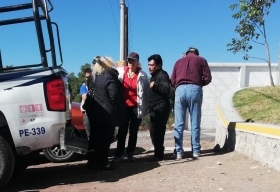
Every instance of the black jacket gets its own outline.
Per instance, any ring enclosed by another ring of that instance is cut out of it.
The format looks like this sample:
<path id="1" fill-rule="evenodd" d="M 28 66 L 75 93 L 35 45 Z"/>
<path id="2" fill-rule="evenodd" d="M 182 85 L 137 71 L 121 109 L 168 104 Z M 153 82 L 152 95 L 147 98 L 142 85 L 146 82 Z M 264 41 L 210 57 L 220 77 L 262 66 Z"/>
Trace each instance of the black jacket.
<path id="1" fill-rule="evenodd" d="M 93 123 L 108 125 L 115 126 L 121 124 L 122 119 L 124 119 L 123 115 L 122 106 L 124 109 L 124 101 L 122 93 L 121 83 L 118 79 L 118 71 L 112 68 L 99 75 L 96 75 L 95 81 L 92 84 L 94 92 L 93 103 L 92 101 L 90 112 L 90 121 Z"/>
<path id="2" fill-rule="evenodd" d="M 170 85 L 170 81 L 169 76 L 167 72 L 161 69 L 154 74 L 152 74 L 152 76 L 150 80 L 150 82 L 153 82 L 154 80 L 154 84 L 152 88 L 151 90 L 150 88 L 148 95 L 149 107 L 152 108 L 156 105 L 163 102 L 169 102 Z"/>

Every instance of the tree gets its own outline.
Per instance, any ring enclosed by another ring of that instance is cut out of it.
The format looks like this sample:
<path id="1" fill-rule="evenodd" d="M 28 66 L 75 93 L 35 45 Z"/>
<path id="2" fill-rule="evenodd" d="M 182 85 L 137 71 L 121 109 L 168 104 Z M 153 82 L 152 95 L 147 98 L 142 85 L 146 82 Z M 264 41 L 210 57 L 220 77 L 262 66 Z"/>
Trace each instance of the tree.
<path id="1" fill-rule="evenodd" d="M 82 65 L 80 69 L 81 70 L 78 74 L 78 81 L 80 84 L 84 83 L 85 79 L 85 71 L 84 73 L 85 69 L 90 68 L 91 68 L 91 65 L 87 63 L 83 65 Z"/>
<path id="2" fill-rule="evenodd" d="M 73 71 L 71 74 L 70 72 L 69 84 L 71 88 L 71 101 L 77 102 L 81 102 L 81 96 L 79 94 L 79 89 L 78 78 L 74 75 Z"/>
<path id="3" fill-rule="evenodd" d="M 6 72 L 12 71 L 14 70 L 10 68 L 13 68 L 13 65 L 6 65 L 5 69 L 6 68 L 8 69 L 6 70 L 4 71 Z"/>
<path id="4" fill-rule="evenodd" d="M 240 51 L 244 53 L 243 60 L 247 60 L 250 58 L 254 58 L 266 61 L 268 63 L 270 79 L 271 86 L 275 86 L 273 80 L 271 69 L 270 52 L 266 34 L 265 21 L 265 16 L 269 14 L 269 9 L 274 2 L 275 4 L 275 0 L 239 0 L 239 4 L 230 5 L 230 9 L 234 10 L 238 8 L 238 12 L 232 15 L 232 17 L 239 20 L 238 24 L 235 28 L 235 32 L 238 33 L 241 39 L 232 38 L 232 42 L 226 45 L 231 48 L 229 48 L 226 50 L 231 51 L 235 54 Z M 248 51 L 254 47 L 250 43 L 252 42 L 261 45 L 265 46 L 267 58 L 266 59 L 258 57 L 253 57 L 248 55 Z"/>
<path id="5" fill-rule="evenodd" d="M 170 87 L 169 102 L 170 100 L 171 108 L 174 109 L 175 95 L 175 88 L 174 87 Z"/>
<path id="6" fill-rule="evenodd" d="M 71 95 L 71 97 L 72 101 L 77 102 L 81 102 L 80 90 L 80 86 L 85 82 L 85 72 L 84 72 L 86 68 L 90 68 L 91 66 L 91 65 L 87 63 L 83 65 L 82 65 L 80 69 L 81 70 L 78 74 L 78 76 L 77 78 L 73 72 L 71 73 L 70 74 L 69 84 L 70 84 L 72 90 Z"/>

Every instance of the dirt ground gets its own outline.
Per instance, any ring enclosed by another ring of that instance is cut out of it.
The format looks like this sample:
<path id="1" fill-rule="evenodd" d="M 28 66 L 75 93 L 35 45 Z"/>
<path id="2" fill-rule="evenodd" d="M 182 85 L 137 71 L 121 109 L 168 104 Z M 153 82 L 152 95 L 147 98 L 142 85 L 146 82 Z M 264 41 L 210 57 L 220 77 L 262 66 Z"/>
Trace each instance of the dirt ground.
<path id="1" fill-rule="evenodd" d="M 133 162 L 124 161 L 113 164 L 116 169 L 113 171 L 103 171 L 87 170 L 85 167 L 86 163 L 85 156 L 80 156 L 75 162 L 65 163 L 51 163 L 42 155 L 36 156 L 33 161 L 31 166 L 26 170 L 16 177 L 14 177 L 2 191 L 7 192 L 26 191 L 33 192 L 37 191 L 50 192 L 64 192 L 114 191 L 120 192 L 127 191 L 154 191 L 175 191 L 259 191 L 280 191 L 280 173 L 262 165 L 237 152 L 222 152 L 214 153 L 212 149 L 213 147 L 213 141 L 202 141 L 202 154 L 200 158 L 196 159 L 191 158 L 192 155 L 190 151 L 186 151 L 182 160 L 178 161 L 174 160 L 173 151 L 165 151 L 165 160 L 158 162 L 148 162 L 147 160 L 153 153 L 148 150 L 152 147 L 148 133 L 142 132 L 139 137 L 137 147 L 135 154 L 137 161 Z M 165 147 L 174 147 L 174 139 L 165 140 Z M 116 143 L 111 145 L 110 155 L 113 155 L 116 147 Z M 190 147 L 190 143 L 187 138 L 184 142 L 184 147 Z"/>

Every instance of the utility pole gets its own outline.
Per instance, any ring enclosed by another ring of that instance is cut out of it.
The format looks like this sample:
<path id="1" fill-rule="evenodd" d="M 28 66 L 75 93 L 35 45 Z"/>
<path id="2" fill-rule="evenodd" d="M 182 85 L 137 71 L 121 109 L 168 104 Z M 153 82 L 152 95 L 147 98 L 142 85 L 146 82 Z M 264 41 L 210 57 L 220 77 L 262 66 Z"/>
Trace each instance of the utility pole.
<path id="1" fill-rule="evenodd" d="M 1 49 L 0 51 L 0 69 L 4 68 L 3 67 L 1 54 Z"/>
<path id="2" fill-rule="evenodd" d="M 125 11 L 126 7 L 125 4 L 125 0 L 120 0 L 120 61 L 123 61 L 125 57 L 124 53 L 125 47 Z"/>
<path id="3" fill-rule="evenodd" d="M 124 47 L 125 45 L 124 50 L 124 58 L 127 58 L 128 54 L 128 8 L 126 5 L 125 10 L 125 19 L 124 17 L 125 23 L 125 30 L 124 34 L 125 40 Z"/>

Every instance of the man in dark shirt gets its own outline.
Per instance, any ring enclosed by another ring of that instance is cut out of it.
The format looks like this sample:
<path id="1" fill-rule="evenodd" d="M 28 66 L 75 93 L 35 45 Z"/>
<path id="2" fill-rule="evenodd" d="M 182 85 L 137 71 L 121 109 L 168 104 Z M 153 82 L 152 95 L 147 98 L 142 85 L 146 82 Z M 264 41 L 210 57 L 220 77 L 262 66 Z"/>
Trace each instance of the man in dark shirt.
<path id="1" fill-rule="evenodd" d="M 198 158 L 200 155 L 200 136 L 201 110 L 203 94 L 202 87 L 208 85 L 212 79 L 210 70 L 207 62 L 204 58 L 199 56 L 199 51 L 195 48 L 188 48 L 190 49 L 186 52 L 186 56 L 180 59 L 175 63 L 171 77 L 171 85 L 176 88 L 175 95 L 175 124 L 174 128 L 175 148 L 175 154 L 178 160 L 182 159 L 183 153 L 183 133 L 185 125 L 186 113 L 187 108 L 190 112 L 191 126 L 191 138 L 193 157 Z"/>
<path id="2" fill-rule="evenodd" d="M 152 142 L 154 146 L 154 156 L 149 159 L 149 161 L 158 161 L 163 160 L 164 156 L 164 139 L 166 128 L 166 124 L 169 116 L 170 110 L 169 94 L 170 92 L 170 82 L 168 73 L 162 69 L 162 57 L 158 54 L 153 54 L 148 59 L 148 67 L 149 71 L 152 76 L 150 80 L 150 89 L 148 93 L 148 97 L 150 112 L 150 135 Z"/>

